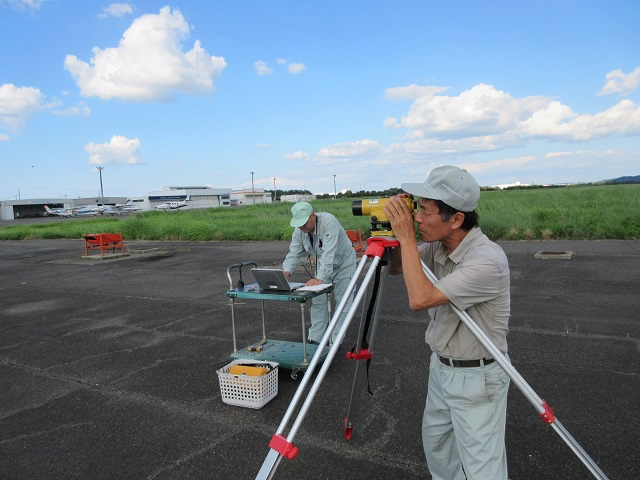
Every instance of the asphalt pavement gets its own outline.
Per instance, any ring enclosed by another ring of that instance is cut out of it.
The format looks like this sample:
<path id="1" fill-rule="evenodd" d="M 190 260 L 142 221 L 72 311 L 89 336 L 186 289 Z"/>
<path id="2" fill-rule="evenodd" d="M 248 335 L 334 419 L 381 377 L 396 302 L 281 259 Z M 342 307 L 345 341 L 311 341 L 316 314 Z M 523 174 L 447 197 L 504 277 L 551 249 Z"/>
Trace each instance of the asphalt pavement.
<path id="1" fill-rule="evenodd" d="M 288 370 L 279 369 L 278 395 L 260 410 L 228 405 L 222 401 L 216 370 L 229 363 L 233 347 L 226 269 L 231 264 L 252 260 L 263 266 L 280 264 L 288 248 L 287 242 L 126 242 L 130 256 L 111 260 L 82 260 L 83 240 L 0 241 L 0 479 L 254 479 L 269 451 L 269 444 L 302 378 L 292 379 Z M 628 241 L 543 241 L 501 242 L 511 267 L 512 315 L 508 340 L 512 363 L 537 394 L 548 402 L 563 425 L 611 479 L 640 479 L 640 414 L 640 240 Z M 426 393 L 428 349 L 423 340 L 427 314 L 409 310 L 402 277 L 390 277 L 383 293 L 380 325 L 369 376 L 373 397 L 364 388 L 352 438 L 346 443 L 343 431 L 355 365 L 344 354 L 356 338 L 357 315 L 293 443 L 300 449 L 296 459 L 282 459 L 274 479 L 430 479 L 422 451 L 420 425 Z M 506 440 L 510 479 L 585 479 L 593 476 L 512 383 L 509 396 Z M 265 302 L 267 338 L 297 341 L 301 335 L 299 304 L 292 302 Z M 238 300 L 236 307 L 236 331 L 240 347 L 261 339 L 260 301 Z M 575 251 L 571 260 L 533 258 L 536 252 Z"/>

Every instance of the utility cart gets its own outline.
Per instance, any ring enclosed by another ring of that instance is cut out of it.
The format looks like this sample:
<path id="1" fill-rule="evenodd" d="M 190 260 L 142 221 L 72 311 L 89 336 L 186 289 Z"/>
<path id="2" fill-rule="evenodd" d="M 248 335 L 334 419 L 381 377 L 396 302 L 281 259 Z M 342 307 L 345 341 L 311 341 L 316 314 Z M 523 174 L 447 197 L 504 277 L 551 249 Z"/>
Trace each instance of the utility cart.
<path id="1" fill-rule="evenodd" d="M 306 370 L 318 347 L 317 345 L 307 343 L 307 335 L 305 323 L 305 303 L 315 297 L 321 295 L 329 295 L 333 289 L 333 284 L 318 291 L 306 291 L 302 292 L 292 291 L 264 291 L 260 289 L 257 283 L 245 284 L 242 278 L 242 268 L 246 266 L 259 266 L 254 262 L 244 262 L 227 267 L 227 276 L 229 280 L 230 289 L 226 292 L 226 296 L 230 299 L 233 343 L 233 352 L 230 358 L 262 361 L 277 362 L 281 368 L 291 369 L 291 379 L 297 379 L 298 373 Z M 302 342 L 297 342 L 269 339 L 266 336 L 265 301 L 283 301 L 298 302 L 300 306 L 300 315 L 302 331 Z M 239 350 L 237 344 L 235 324 L 236 317 L 235 310 L 236 299 L 261 300 L 262 336 L 261 340 Z M 230 273 L 234 268 L 238 270 L 239 279 L 235 287 Z M 319 360 L 324 360 L 330 350 L 326 346 Z"/>

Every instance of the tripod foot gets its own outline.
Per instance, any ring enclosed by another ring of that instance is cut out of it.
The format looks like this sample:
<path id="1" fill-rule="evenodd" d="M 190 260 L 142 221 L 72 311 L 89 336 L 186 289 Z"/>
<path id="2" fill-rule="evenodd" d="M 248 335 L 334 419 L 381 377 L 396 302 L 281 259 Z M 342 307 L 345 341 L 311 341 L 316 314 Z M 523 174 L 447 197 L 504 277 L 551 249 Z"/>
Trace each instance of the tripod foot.
<path id="1" fill-rule="evenodd" d="M 350 441 L 353 432 L 353 428 L 350 423 L 349 423 L 347 418 L 345 418 L 344 421 L 344 429 L 345 437 L 346 441 Z"/>

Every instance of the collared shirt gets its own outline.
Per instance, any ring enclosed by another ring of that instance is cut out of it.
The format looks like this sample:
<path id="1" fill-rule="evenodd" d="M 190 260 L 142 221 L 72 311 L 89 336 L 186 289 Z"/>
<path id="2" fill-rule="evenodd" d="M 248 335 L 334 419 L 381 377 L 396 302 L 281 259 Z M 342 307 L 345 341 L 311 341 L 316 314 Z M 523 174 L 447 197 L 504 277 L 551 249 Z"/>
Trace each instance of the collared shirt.
<path id="1" fill-rule="evenodd" d="M 507 258 L 502 248 L 487 238 L 478 227 L 474 227 L 450 255 L 445 246 L 439 242 L 425 243 L 419 246 L 421 258 L 440 280 L 434 284 L 458 309 L 467 312 L 480 328 L 485 332 L 500 351 L 507 353 L 507 344 L 506 339 L 510 314 L 510 276 Z M 425 340 L 437 354 L 447 358 L 464 359 L 492 358 L 490 354 L 476 339 L 469 329 L 462 323 L 449 304 L 429 309 L 431 320 L 425 334 Z"/>
<path id="2" fill-rule="evenodd" d="M 355 265 L 355 250 L 344 229 L 336 218 L 328 212 L 317 212 L 316 228 L 312 235 L 303 233 L 299 228 L 295 228 L 293 232 L 289 251 L 283 263 L 283 270 L 293 272 L 299 263 L 309 255 L 316 260 L 317 270 L 314 276 L 326 283 L 330 283 L 339 267 L 352 263 Z"/>

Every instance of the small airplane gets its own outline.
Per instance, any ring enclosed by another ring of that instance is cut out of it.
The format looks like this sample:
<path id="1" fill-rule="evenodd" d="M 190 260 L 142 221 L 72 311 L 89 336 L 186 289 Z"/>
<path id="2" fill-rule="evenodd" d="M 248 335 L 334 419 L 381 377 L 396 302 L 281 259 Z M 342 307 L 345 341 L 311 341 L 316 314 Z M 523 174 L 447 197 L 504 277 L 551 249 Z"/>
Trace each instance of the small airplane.
<path id="1" fill-rule="evenodd" d="M 100 215 L 104 212 L 104 207 L 98 206 L 90 206 L 86 205 L 84 206 L 79 206 L 74 209 L 74 214 L 80 216 L 89 216 Z"/>
<path id="2" fill-rule="evenodd" d="M 187 195 L 186 199 L 183 201 L 172 201 L 168 202 L 158 205 L 154 208 L 164 210 L 170 210 L 177 209 L 185 207 L 187 207 L 187 203 L 190 199 L 190 195 Z"/>
<path id="3" fill-rule="evenodd" d="M 53 210 L 48 207 L 48 205 L 44 205 L 45 211 L 46 211 L 46 215 L 52 215 L 59 216 L 67 218 L 75 215 L 72 209 L 66 209 L 62 208 L 54 209 Z"/>
<path id="4" fill-rule="evenodd" d="M 123 213 L 132 213 L 137 212 L 142 210 L 142 208 L 137 206 L 133 204 L 131 200 L 129 200 L 124 204 L 119 204 L 106 206 L 103 211 L 104 214 L 109 215 L 120 215 Z"/>

